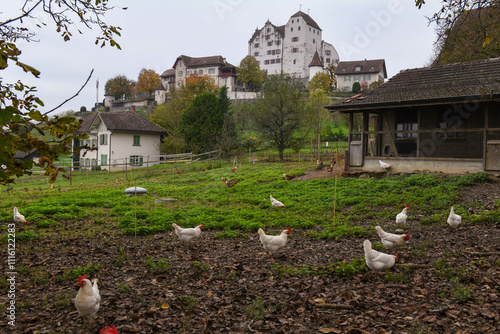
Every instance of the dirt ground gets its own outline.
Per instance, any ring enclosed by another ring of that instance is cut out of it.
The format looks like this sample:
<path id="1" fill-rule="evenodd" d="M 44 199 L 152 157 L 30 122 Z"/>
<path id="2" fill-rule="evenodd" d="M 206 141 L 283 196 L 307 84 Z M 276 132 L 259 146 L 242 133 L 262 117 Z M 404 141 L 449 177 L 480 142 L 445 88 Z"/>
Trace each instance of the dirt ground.
<path id="1" fill-rule="evenodd" d="M 308 231 L 293 230 L 285 249 L 272 257 L 264 253 L 257 234 L 253 233 L 232 239 L 215 238 L 216 231 L 204 231 L 198 241 L 189 245 L 181 244 L 171 232 L 145 237 L 138 237 L 136 246 L 133 236 L 123 236 L 101 226 L 90 226 L 89 222 L 68 223 L 47 238 L 16 243 L 16 267 L 25 269 L 16 275 L 16 327 L 9 326 L 4 316 L 0 326 L 0 332 L 25 333 L 98 333 L 101 328 L 113 324 L 120 333 L 358 333 L 368 334 L 393 333 L 498 333 L 500 318 L 500 223 L 463 224 L 453 232 L 444 224 L 437 226 L 421 226 L 418 221 L 409 221 L 404 232 L 412 236 L 406 246 L 398 251 L 400 262 L 386 273 L 363 272 L 343 277 L 332 273 L 314 274 L 329 264 L 363 257 L 362 238 L 350 238 L 338 240 L 316 240 L 307 237 Z M 77 289 L 76 280 L 62 279 L 66 269 L 85 266 L 90 263 L 103 265 L 97 272 L 102 301 L 98 315 L 90 329 L 83 329 L 73 302 Z M 470 204 L 471 210 L 479 210 L 479 203 L 484 203 L 484 210 L 498 210 L 494 203 L 500 198 L 500 185 L 496 183 L 471 186 L 462 192 L 462 201 Z M 146 263 L 168 258 L 168 271 L 154 272 Z M 298 180 L 310 177 L 330 177 L 334 173 L 309 172 Z M 1 286 L 0 305 L 7 305 L 7 287 Z M 3 259 L 7 259 L 7 247 L 5 243 L 0 253 Z M 85 230 L 85 237 L 78 237 L 74 230 Z M 18 226 L 16 232 L 21 233 L 26 226 Z M 374 235 L 368 238 L 373 242 L 379 241 Z M 391 224 L 384 227 L 391 232 Z"/>

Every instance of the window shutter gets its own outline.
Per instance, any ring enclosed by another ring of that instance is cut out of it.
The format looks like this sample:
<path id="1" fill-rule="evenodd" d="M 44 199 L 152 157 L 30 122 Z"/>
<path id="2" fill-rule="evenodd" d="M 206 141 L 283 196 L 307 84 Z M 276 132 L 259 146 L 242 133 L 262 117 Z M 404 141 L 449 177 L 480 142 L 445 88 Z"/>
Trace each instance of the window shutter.
<path id="1" fill-rule="evenodd" d="M 139 159 L 139 165 L 142 166 L 143 164 L 143 156 L 140 156 Z"/>

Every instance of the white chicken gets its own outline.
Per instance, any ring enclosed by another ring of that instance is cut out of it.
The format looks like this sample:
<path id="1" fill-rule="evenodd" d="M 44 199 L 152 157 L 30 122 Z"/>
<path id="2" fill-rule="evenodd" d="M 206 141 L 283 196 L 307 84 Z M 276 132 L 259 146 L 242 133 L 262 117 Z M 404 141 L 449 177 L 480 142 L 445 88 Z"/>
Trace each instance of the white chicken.
<path id="1" fill-rule="evenodd" d="M 411 210 L 410 209 L 410 206 L 405 206 L 405 207 L 401 212 L 397 214 L 396 219 L 396 223 L 399 224 L 406 224 L 407 216 L 407 211 Z"/>
<path id="2" fill-rule="evenodd" d="M 270 196 L 271 203 L 273 207 L 278 208 L 285 207 L 285 205 L 281 202 L 277 200 L 271 195 Z"/>
<path id="3" fill-rule="evenodd" d="M 365 259 L 367 266 L 371 269 L 375 271 L 379 271 L 385 269 L 391 268 L 394 265 L 398 258 L 397 254 L 393 255 L 382 253 L 372 249 L 370 240 L 365 240 L 363 244 L 364 248 L 365 255 Z"/>
<path id="4" fill-rule="evenodd" d="M 100 306 L 101 298 L 97 284 L 98 280 L 93 278 L 93 284 L 88 280 L 86 275 L 82 275 L 78 280 L 78 284 L 80 288 L 75 299 L 75 306 L 80 316 L 84 319 L 93 317 L 98 311 Z"/>
<path id="5" fill-rule="evenodd" d="M 265 250 L 271 253 L 275 253 L 284 247 L 287 242 L 288 235 L 292 232 L 290 228 L 285 228 L 280 235 L 276 236 L 267 235 L 260 227 L 258 233 L 262 244 Z"/>
<path id="6" fill-rule="evenodd" d="M 379 159 L 379 163 L 382 168 L 386 169 L 390 169 L 391 167 L 391 165 L 387 163 L 380 160 Z"/>
<path id="7" fill-rule="evenodd" d="M 460 223 L 461 223 L 462 217 L 459 215 L 454 213 L 454 210 L 453 205 L 450 210 L 450 213 L 448 217 L 447 222 L 452 228 L 457 228 Z"/>
<path id="8" fill-rule="evenodd" d="M 197 238 L 201 235 L 201 231 L 203 227 L 203 225 L 199 225 L 193 228 L 183 228 L 178 225 L 174 223 L 172 225 L 175 230 L 175 234 L 180 238 L 178 239 L 184 242 L 188 242 L 193 240 Z"/>
<path id="9" fill-rule="evenodd" d="M 15 223 L 23 223 L 27 224 L 26 220 L 25 219 L 24 215 L 20 214 L 18 211 L 17 207 L 14 207 L 13 211 L 14 213 L 13 218 Z"/>
<path id="10" fill-rule="evenodd" d="M 401 235 L 389 233 L 384 231 L 380 226 L 376 226 L 375 228 L 379 237 L 380 237 L 382 243 L 386 249 L 394 249 L 398 247 L 403 246 L 410 238 L 411 237 L 407 234 L 399 234 Z"/>

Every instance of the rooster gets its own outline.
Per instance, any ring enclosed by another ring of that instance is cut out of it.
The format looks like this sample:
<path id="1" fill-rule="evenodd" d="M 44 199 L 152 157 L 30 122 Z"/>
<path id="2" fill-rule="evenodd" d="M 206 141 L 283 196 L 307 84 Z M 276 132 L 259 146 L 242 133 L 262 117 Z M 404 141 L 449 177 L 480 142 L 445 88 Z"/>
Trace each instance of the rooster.
<path id="1" fill-rule="evenodd" d="M 226 180 L 225 183 L 228 188 L 235 186 L 238 182 L 234 181 L 236 180 L 234 179 L 231 181 Z"/>
<path id="2" fill-rule="evenodd" d="M 392 267 L 398 259 L 398 254 L 393 255 L 382 253 L 372 249 L 370 240 L 365 240 L 363 244 L 364 248 L 365 255 L 365 259 L 367 266 L 371 269 L 375 271 L 379 271 L 383 269 L 387 269 Z"/>
<path id="3" fill-rule="evenodd" d="M 100 330 L 99 334 L 119 334 L 114 325 L 113 327 L 109 326 Z"/>
<path id="4" fill-rule="evenodd" d="M 227 180 L 227 178 L 225 177 L 221 177 L 221 181 L 224 182 L 228 181 Z"/>
<path id="5" fill-rule="evenodd" d="M 329 166 L 327 166 L 327 172 L 331 173 L 332 171 L 333 173 L 334 168 L 333 164 Z"/>
<path id="6" fill-rule="evenodd" d="M 399 224 L 406 224 L 407 216 L 407 211 L 411 210 L 410 209 L 410 206 L 405 206 L 405 207 L 401 212 L 397 214 L 396 219 L 396 223 Z"/>
<path id="7" fill-rule="evenodd" d="M 460 215 L 454 213 L 454 210 L 453 205 L 450 210 L 450 213 L 448 217 L 447 222 L 452 228 L 457 228 L 458 226 L 461 222 L 462 218 Z"/>
<path id="8" fill-rule="evenodd" d="M 404 234 L 399 235 L 386 232 L 379 226 L 376 226 L 375 228 L 379 237 L 380 237 L 382 243 L 386 249 L 394 249 L 398 247 L 402 246 L 410 239 L 410 235 Z"/>
<path id="9" fill-rule="evenodd" d="M 18 211 L 17 207 L 14 207 L 13 211 L 14 213 L 13 218 L 15 223 L 23 223 L 28 224 L 26 220 L 25 219 L 24 215 L 20 214 Z"/>
<path id="10" fill-rule="evenodd" d="M 317 159 L 317 164 L 315 168 L 315 170 L 321 170 L 324 166 L 322 161 L 318 160 Z"/>
<path id="11" fill-rule="evenodd" d="M 92 317 L 96 314 L 99 309 L 101 300 L 97 283 L 98 281 L 97 279 L 93 279 L 93 284 L 88 280 L 86 275 L 82 275 L 78 280 L 78 284 L 80 288 L 75 299 L 75 306 L 79 314 L 83 319 Z"/>
<path id="12" fill-rule="evenodd" d="M 236 172 L 237 171 L 237 167 L 231 167 L 231 172 Z"/>
<path id="13" fill-rule="evenodd" d="M 285 205 L 281 202 L 277 200 L 271 195 L 270 196 L 271 203 L 273 207 L 278 208 L 285 207 Z"/>
<path id="14" fill-rule="evenodd" d="M 289 228 L 285 228 L 279 236 L 274 236 L 266 235 L 264 231 L 260 228 L 259 228 L 258 232 L 260 239 L 261 242 L 265 250 L 271 253 L 274 253 L 278 251 L 284 247 L 287 241 L 287 236 L 291 233 L 291 229 Z"/>
<path id="15" fill-rule="evenodd" d="M 178 239 L 184 242 L 188 242 L 197 238 L 201 235 L 201 231 L 203 227 L 203 225 L 199 225 L 193 228 L 183 228 L 178 225 L 174 223 L 172 225 L 175 230 L 175 234 L 180 238 Z"/>
<path id="16" fill-rule="evenodd" d="M 291 180 L 295 178 L 296 176 L 296 174 L 285 174 L 284 172 L 283 176 L 284 176 L 286 180 Z"/>
<path id="17" fill-rule="evenodd" d="M 382 168 L 387 170 L 391 168 L 391 165 L 380 160 L 379 159 L 379 163 Z"/>

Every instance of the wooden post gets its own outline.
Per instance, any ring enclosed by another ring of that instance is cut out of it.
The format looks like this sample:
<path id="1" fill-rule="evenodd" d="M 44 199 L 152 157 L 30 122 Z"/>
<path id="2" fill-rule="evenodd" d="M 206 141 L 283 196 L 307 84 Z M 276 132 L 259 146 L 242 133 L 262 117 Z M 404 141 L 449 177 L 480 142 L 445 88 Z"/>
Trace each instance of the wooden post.
<path id="1" fill-rule="evenodd" d="M 310 145 L 311 161 L 312 162 L 314 161 L 313 156 L 313 136 L 311 133 Z"/>
<path id="2" fill-rule="evenodd" d="M 317 160 L 321 161 L 321 144 L 320 135 L 318 132 L 317 139 L 318 155 Z"/>
<path id="3" fill-rule="evenodd" d="M 126 178 L 128 181 L 128 177 L 127 162 L 127 158 L 124 158 L 125 171 Z"/>

